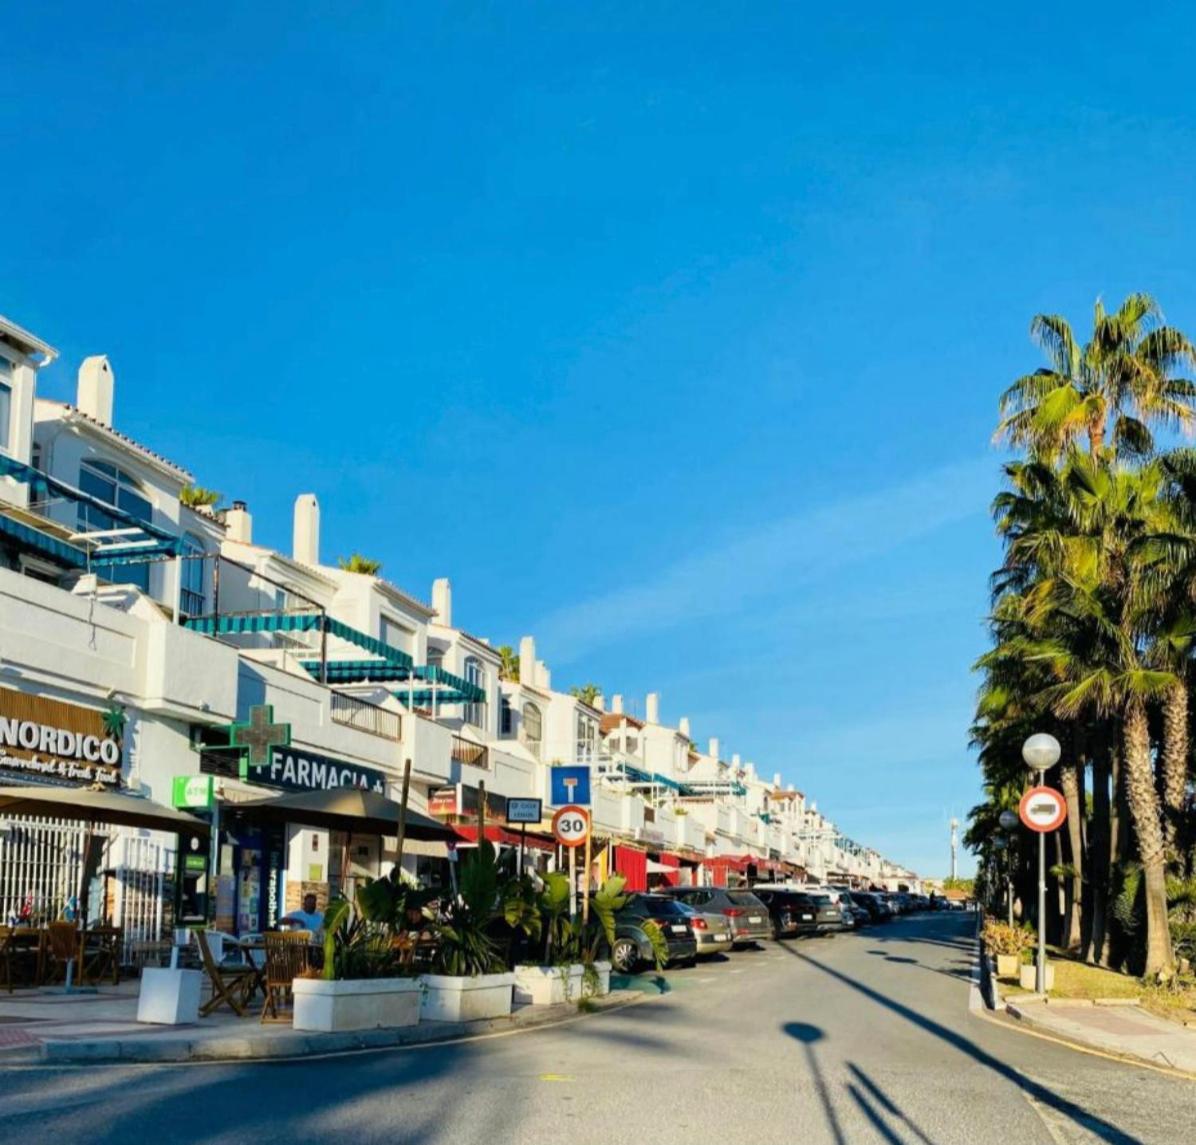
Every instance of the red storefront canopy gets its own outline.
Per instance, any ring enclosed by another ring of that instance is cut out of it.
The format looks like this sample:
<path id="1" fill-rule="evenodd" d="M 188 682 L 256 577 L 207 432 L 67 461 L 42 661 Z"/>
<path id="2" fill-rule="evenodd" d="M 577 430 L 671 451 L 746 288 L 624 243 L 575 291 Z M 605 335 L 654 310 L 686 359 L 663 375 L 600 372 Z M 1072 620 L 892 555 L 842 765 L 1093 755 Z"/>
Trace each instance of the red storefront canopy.
<path id="1" fill-rule="evenodd" d="M 492 843 L 517 847 L 521 841 L 520 833 L 496 826 L 487 826 L 485 830 L 485 838 Z M 528 833 L 525 840 L 527 848 L 534 848 L 551 852 L 556 848 L 555 841 L 548 837 L 536 834 Z M 477 843 L 477 826 L 453 825 L 453 830 L 463 839 L 469 842 Z"/>

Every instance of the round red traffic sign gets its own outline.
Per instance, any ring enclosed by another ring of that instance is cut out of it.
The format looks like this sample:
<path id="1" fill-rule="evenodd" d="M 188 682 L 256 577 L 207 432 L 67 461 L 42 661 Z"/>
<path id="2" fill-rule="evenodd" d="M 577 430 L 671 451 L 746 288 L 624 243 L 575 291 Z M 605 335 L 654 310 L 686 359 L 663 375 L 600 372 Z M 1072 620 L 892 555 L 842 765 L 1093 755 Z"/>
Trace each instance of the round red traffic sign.
<path id="1" fill-rule="evenodd" d="M 555 812 L 552 822 L 553 834 L 558 843 L 566 847 L 576 847 L 584 844 L 589 835 L 590 827 L 589 815 L 585 808 L 575 805 L 565 805 Z"/>
<path id="2" fill-rule="evenodd" d="M 1019 816 L 1022 822 L 1028 829 L 1040 833 L 1047 833 L 1055 830 L 1063 824 L 1067 815 L 1067 809 L 1064 797 L 1059 791 L 1046 786 L 1037 786 L 1028 790 L 1023 796 L 1019 805 Z"/>

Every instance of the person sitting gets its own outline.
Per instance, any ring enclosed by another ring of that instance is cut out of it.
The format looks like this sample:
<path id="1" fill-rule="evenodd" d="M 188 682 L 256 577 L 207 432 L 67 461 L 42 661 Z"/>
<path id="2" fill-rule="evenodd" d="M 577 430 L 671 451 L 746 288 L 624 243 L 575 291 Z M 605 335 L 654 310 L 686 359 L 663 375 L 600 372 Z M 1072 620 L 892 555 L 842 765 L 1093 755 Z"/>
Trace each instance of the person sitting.
<path id="1" fill-rule="evenodd" d="M 291 925 L 303 930 L 311 931 L 313 942 L 318 941 L 322 936 L 324 921 L 324 913 L 317 910 L 317 895 L 310 892 L 304 895 L 302 902 L 302 909 L 293 910 L 277 920 L 280 926 Z"/>

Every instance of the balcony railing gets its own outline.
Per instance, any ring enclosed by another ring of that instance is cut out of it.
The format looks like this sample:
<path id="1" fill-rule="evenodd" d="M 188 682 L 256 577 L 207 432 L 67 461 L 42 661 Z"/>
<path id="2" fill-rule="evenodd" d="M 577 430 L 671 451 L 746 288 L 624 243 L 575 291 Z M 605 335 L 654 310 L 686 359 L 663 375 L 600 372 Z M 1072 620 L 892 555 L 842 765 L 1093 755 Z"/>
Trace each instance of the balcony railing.
<path id="1" fill-rule="evenodd" d="M 205 598 L 203 593 L 184 588 L 180 592 L 180 612 L 185 616 L 202 616 L 205 609 Z"/>
<path id="2" fill-rule="evenodd" d="M 452 736 L 451 753 L 452 760 L 457 763 L 485 769 L 489 769 L 489 755 L 487 747 L 455 734 Z"/>
<path id="3" fill-rule="evenodd" d="M 401 714 L 383 708 L 364 700 L 335 691 L 331 695 L 331 714 L 334 722 L 388 739 L 397 740 L 401 738 Z"/>

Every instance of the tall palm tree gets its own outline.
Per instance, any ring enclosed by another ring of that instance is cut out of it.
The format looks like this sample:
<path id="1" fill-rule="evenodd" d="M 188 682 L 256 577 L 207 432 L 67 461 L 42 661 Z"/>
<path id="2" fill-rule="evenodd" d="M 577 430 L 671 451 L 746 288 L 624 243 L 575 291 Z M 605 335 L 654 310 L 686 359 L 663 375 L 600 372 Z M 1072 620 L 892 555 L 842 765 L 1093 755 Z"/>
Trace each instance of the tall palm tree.
<path id="1" fill-rule="evenodd" d="M 520 660 L 518 652 L 511 645 L 502 645 L 497 648 L 500 659 L 499 675 L 501 679 L 513 682 L 518 682 L 520 678 Z"/>
<path id="2" fill-rule="evenodd" d="M 570 688 L 570 694 L 586 705 L 593 707 L 597 699 L 602 693 L 601 687 L 595 683 L 589 682 L 583 685 Z"/>
<path id="3" fill-rule="evenodd" d="M 1159 306 L 1148 294 L 1131 294 L 1114 313 L 1107 313 L 1099 300 L 1095 305 L 1092 337 L 1081 347 L 1066 319 L 1059 315 L 1037 314 L 1031 322 L 1031 335 L 1044 352 L 1050 365 L 1017 379 L 1001 397 L 998 437 L 1025 448 L 1034 456 L 1054 458 L 1075 442 L 1085 440 L 1092 455 L 1104 451 L 1108 440 L 1118 456 L 1148 457 L 1154 449 L 1153 428 L 1164 427 L 1189 431 L 1196 425 L 1196 382 L 1175 375 L 1177 370 L 1196 364 L 1196 350 L 1182 332 L 1161 323 Z"/>

